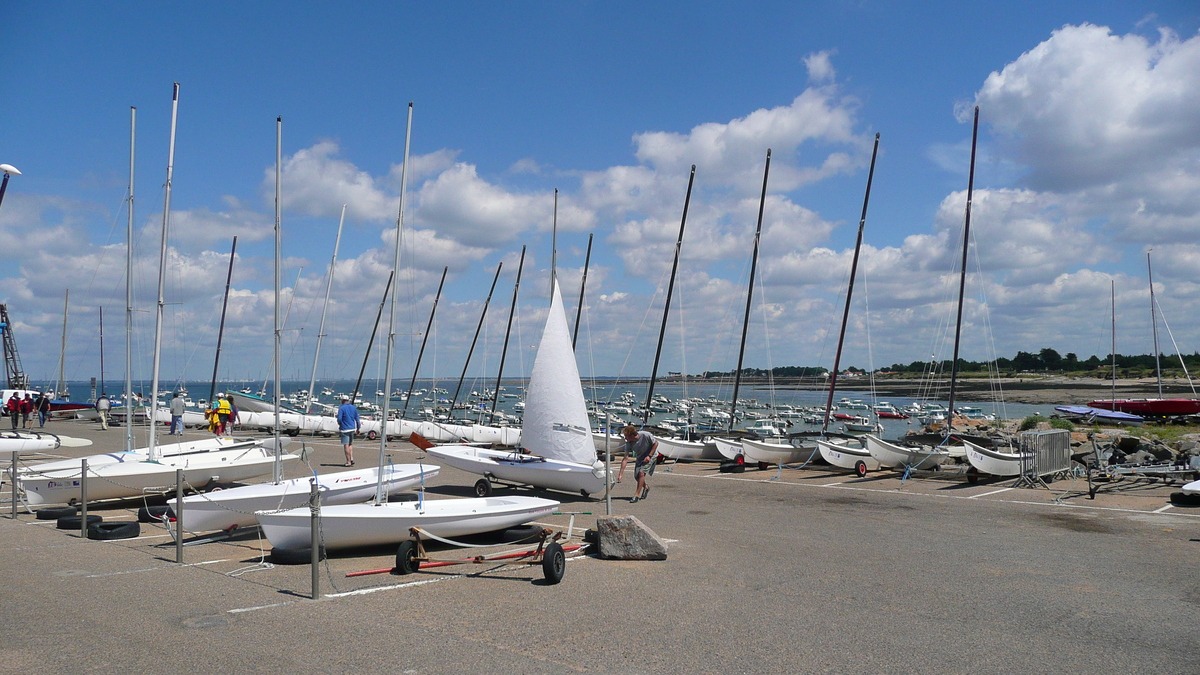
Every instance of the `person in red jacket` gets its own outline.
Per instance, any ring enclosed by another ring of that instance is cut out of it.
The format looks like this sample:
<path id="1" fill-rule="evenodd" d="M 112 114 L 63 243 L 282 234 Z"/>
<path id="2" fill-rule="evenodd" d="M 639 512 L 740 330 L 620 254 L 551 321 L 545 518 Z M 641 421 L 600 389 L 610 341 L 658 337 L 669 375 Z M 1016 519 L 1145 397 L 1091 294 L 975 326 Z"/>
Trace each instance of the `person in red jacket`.
<path id="1" fill-rule="evenodd" d="M 5 408 L 11 419 L 12 428 L 17 430 L 20 413 L 20 399 L 17 393 L 14 392 L 5 404 Z"/>
<path id="2" fill-rule="evenodd" d="M 30 417 L 34 409 L 33 401 L 31 394 L 26 393 L 24 398 L 20 402 L 19 407 L 22 419 L 22 428 L 30 428 Z"/>

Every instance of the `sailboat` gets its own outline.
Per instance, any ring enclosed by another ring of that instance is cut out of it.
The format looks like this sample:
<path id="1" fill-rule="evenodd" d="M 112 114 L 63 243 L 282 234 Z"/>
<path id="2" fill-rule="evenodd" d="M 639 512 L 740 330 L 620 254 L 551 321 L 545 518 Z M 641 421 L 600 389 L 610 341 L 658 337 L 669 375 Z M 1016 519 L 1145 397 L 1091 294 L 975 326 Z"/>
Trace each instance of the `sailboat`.
<path id="1" fill-rule="evenodd" d="M 521 444 L 524 450 L 506 451 L 459 445 L 446 445 L 427 448 L 429 454 L 456 468 L 484 476 L 474 484 L 476 493 L 481 498 L 491 494 L 491 479 L 589 495 L 603 491 L 606 483 L 604 464 L 596 459 L 584 397 L 558 283 L 556 279 L 553 283 L 552 302 L 526 393 L 526 406 Z"/>
<path id="2" fill-rule="evenodd" d="M 827 440 L 815 440 L 822 458 L 829 464 L 840 468 L 851 469 L 860 477 L 864 477 L 868 471 L 878 470 L 881 465 L 870 453 L 865 447 L 852 445 L 847 439 L 831 439 Z"/>
<path id="3" fill-rule="evenodd" d="M 430 534 L 447 537 L 490 531 L 522 524 L 551 513 L 560 505 L 557 501 L 531 497 L 425 500 L 423 491 L 416 502 L 388 502 L 384 492 L 384 473 L 377 473 L 375 498 L 370 504 L 340 504 L 323 508 L 321 514 L 321 543 L 328 549 L 394 543 L 409 539 L 411 527 L 420 527 Z M 265 536 L 276 549 L 312 548 L 312 516 L 308 506 L 281 511 L 259 511 L 256 516 Z M 408 106 L 408 117 L 393 270 L 393 276 L 398 266 L 401 245 L 412 116 L 412 102 Z M 390 392 L 395 330 L 395 313 L 393 308 L 389 331 L 385 370 L 386 390 Z M 387 433 L 380 435 L 379 465 L 383 467 Z M 381 419 L 387 420 L 389 399 L 384 397 Z M 579 387 L 577 371 L 574 386 Z"/>
<path id="4" fill-rule="evenodd" d="M 1022 461 L 1028 461 L 1033 457 L 1029 453 L 1011 452 L 1003 452 L 993 448 L 986 448 L 964 439 L 962 440 L 966 449 L 966 456 L 971 466 L 981 473 L 999 476 L 1016 476 L 1021 474 Z"/>
<path id="5" fill-rule="evenodd" d="M 149 442 L 145 450 L 88 457 L 88 499 L 103 499 L 139 496 L 150 490 L 175 485 L 177 470 L 183 470 L 183 480 L 195 487 L 226 481 L 244 480 L 280 470 L 282 462 L 299 461 L 295 454 L 282 454 L 282 443 L 278 437 L 270 445 L 258 440 L 218 439 L 160 447 L 156 444 L 157 426 L 152 423 L 149 428 Z M 30 504 L 74 503 L 82 497 L 82 461 L 76 459 L 34 465 L 18 472 L 16 477 Z M 173 93 L 170 141 L 162 226 L 150 416 L 153 421 L 157 416 L 161 335 L 164 303 L 163 290 L 166 264 L 179 86 L 175 82 Z"/>

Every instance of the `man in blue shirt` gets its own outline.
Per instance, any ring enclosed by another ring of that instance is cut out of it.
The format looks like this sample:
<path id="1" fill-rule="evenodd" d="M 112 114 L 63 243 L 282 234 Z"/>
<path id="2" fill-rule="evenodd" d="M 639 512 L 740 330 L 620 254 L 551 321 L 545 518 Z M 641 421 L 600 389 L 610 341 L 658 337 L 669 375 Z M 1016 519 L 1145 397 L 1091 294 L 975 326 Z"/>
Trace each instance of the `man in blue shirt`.
<path id="1" fill-rule="evenodd" d="M 344 449 L 346 462 L 344 466 L 354 466 L 353 451 L 353 437 L 360 431 L 361 423 L 357 409 L 350 401 L 349 396 L 342 396 L 342 403 L 337 412 L 337 418 L 341 439 Z"/>
<path id="2" fill-rule="evenodd" d="M 656 458 L 657 442 L 648 431 L 640 431 L 630 424 L 623 429 L 623 434 L 625 441 L 625 456 L 622 461 L 617 480 L 619 483 L 631 455 L 635 460 L 635 478 L 637 482 L 634 496 L 629 502 L 635 503 L 648 497 L 649 489 L 646 480 L 648 472 L 652 470 Z"/>

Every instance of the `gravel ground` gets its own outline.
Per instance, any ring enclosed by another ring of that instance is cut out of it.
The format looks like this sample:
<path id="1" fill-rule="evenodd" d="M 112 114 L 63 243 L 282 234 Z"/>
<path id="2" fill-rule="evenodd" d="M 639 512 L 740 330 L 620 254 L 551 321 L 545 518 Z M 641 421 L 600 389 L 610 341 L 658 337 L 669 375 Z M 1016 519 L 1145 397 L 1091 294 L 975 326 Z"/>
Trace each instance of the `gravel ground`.
<path id="1" fill-rule="evenodd" d="M 91 542 L 27 515 L 0 518 L 3 618 L 0 672 L 240 672 L 555 673 L 579 671 L 623 673 L 941 673 L 1034 671 L 1044 673 L 1199 672 L 1200 648 L 1193 631 L 1200 613 L 1200 582 L 1194 571 L 1200 543 L 1200 512 L 1168 506 L 1169 486 L 1143 481 L 1108 485 L 1092 500 L 1082 480 L 1054 482 L 1049 489 L 1013 489 L 1011 480 L 969 483 L 948 473 L 900 481 L 894 473 L 878 472 L 861 479 L 824 469 L 787 469 L 773 482 L 774 470 L 721 475 L 712 464 L 681 464 L 653 476 L 650 499 L 631 505 L 632 482 L 616 485 L 612 512 L 634 514 L 671 543 L 664 562 L 603 561 L 583 555 L 570 561 L 562 584 L 546 585 L 538 568 L 471 565 L 398 576 L 345 577 L 349 571 L 392 567 L 392 549 L 335 553 L 322 570 L 322 600 L 310 600 L 310 567 L 261 565 L 264 544 L 255 536 L 185 548 L 185 565 L 174 564 L 175 550 L 164 530 L 146 525 L 139 540 Z M 74 456 L 119 449 L 124 434 L 76 422 L 54 422 L 54 431 L 96 439 L 95 446 L 53 453 Z M 564 512 L 545 523 L 564 530 L 575 511 L 576 533 L 605 511 L 604 502 L 556 494 Z M 426 492 L 429 499 L 467 496 L 475 477 L 446 467 Z M 342 452 L 335 439 L 317 440 L 309 463 L 320 472 L 334 471 Z M 92 506 L 108 520 L 133 519 L 139 501 Z M 359 467 L 375 464 L 379 446 L 363 442 L 355 451 Z M 395 442 L 388 450 L 399 463 L 420 456 L 412 446 Z M 462 557 L 457 549 L 434 547 L 434 557 Z"/>

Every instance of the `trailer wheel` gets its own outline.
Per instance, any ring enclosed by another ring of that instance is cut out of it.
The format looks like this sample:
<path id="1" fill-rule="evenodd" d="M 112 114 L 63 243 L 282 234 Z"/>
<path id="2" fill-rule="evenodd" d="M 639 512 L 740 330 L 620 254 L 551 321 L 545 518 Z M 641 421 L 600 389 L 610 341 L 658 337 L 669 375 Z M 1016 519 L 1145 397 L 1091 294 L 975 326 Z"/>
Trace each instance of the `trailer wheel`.
<path id="1" fill-rule="evenodd" d="M 561 545 L 557 542 L 552 542 L 544 549 L 542 566 L 544 577 L 547 583 L 552 585 L 557 584 L 561 581 L 565 573 L 565 553 Z"/>
<path id="2" fill-rule="evenodd" d="M 396 555 L 395 573 L 402 575 L 406 575 L 414 573 L 418 569 L 419 565 L 415 559 L 416 555 L 416 544 L 411 540 L 405 540 L 399 544 Z"/>
<path id="3" fill-rule="evenodd" d="M 587 490 L 581 489 L 580 492 L 581 496 L 586 499 L 590 497 L 590 493 Z"/>
<path id="4" fill-rule="evenodd" d="M 966 471 L 967 480 L 969 484 L 977 484 L 979 477 L 979 471 L 975 467 L 971 467 Z"/>
<path id="5" fill-rule="evenodd" d="M 489 480 L 485 477 L 478 480 L 474 485 L 474 491 L 477 497 L 489 497 L 492 493 L 492 486 Z"/>
<path id="6" fill-rule="evenodd" d="M 366 436 L 368 440 L 373 441 L 378 439 L 378 433 L 372 430 L 367 432 Z"/>
<path id="7" fill-rule="evenodd" d="M 758 464 L 758 468 L 760 471 L 769 469 L 770 468 L 770 464 L 766 462 L 759 461 Z"/>
<path id="8" fill-rule="evenodd" d="M 867 467 L 866 463 L 862 460 L 857 460 L 854 466 L 854 471 L 857 476 L 861 478 L 866 476 L 867 472 Z"/>

